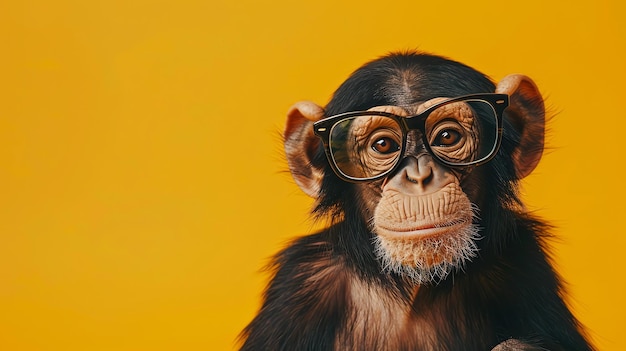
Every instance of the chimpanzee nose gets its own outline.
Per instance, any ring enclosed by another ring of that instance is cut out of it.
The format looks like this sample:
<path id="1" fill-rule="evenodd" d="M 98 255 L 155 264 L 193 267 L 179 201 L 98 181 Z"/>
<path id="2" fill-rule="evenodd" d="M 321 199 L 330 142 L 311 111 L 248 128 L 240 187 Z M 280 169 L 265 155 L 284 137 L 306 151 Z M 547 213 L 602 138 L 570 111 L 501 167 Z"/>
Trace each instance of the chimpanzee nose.
<path id="1" fill-rule="evenodd" d="M 386 183 L 402 193 L 413 195 L 420 195 L 432 193 L 437 191 L 454 180 L 454 176 L 451 172 L 447 172 L 444 168 L 436 163 L 431 155 L 424 153 L 414 156 L 408 156 L 403 159 L 398 171 L 394 173 Z"/>
<path id="2" fill-rule="evenodd" d="M 407 157 L 405 163 L 404 176 L 408 182 L 415 184 L 423 188 L 427 187 L 433 180 L 434 176 L 433 171 L 433 162 L 432 157 L 425 155 L 421 155 L 416 157 Z"/>
<path id="3" fill-rule="evenodd" d="M 431 186 L 431 184 L 435 181 L 434 166 L 434 162 L 431 156 L 423 154 L 421 155 L 406 157 L 402 162 L 401 170 L 398 175 L 404 186 L 413 190 L 412 192 L 416 191 L 420 193 L 426 193 Z"/>

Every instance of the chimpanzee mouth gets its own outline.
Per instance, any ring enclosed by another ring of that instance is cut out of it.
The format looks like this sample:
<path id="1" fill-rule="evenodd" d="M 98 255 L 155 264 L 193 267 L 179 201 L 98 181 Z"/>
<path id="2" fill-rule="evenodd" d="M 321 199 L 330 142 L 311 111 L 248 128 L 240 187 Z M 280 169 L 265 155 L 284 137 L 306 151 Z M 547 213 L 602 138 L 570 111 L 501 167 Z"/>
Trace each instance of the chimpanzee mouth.
<path id="1" fill-rule="evenodd" d="M 450 273 L 463 267 L 465 263 L 472 260 L 477 255 L 478 249 L 477 241 L 481 239 L 479 227 L 470 220 L 457 220 L 436 225 L 424 226 L 406 226 L 404 230 L 400 228 L 395 228 L 391 230 L 378 227 L 373 242 L 375 249 L 375 254 L 381 265 L 382 272 L 387 273 L 393 272 L 406 277 L 418 284 L 435 283 L 442 280 Z"/>
<path id="2" fill-rule="evenodd" d="M 424 223 L 413 225 L 409 223 L 398 223 L 395 225 L 388 225 L 384 223 L 377 225 L 376 233 L 380 235 L 396 239 L 406 238 L 407 239 L 413 239 L 428 238 L 457 232 L 472 224 L 471 223 L 471 218 L 460 218 L 455 220 L 438 223 Z"/>

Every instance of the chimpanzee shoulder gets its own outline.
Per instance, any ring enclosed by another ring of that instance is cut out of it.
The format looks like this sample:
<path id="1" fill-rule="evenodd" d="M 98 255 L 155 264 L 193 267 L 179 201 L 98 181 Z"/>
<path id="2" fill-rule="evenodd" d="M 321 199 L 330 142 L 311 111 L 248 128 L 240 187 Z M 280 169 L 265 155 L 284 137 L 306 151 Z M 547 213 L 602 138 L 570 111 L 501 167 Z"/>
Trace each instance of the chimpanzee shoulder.
<path id="1" fill-rule="evenodd" d="M 262 307 L 258 314 L 242 333 L 240 338 L 245 340 L 241 350 L 333 350 L 335 332 L 342 322 L 343 308 L 345 304 L 346 288 L 345 272 L 342 268 L 341 258 L 335 254 L 327 230 L 319 233 L 301 237 L 295 240 L 273 258 L 267 269 L 271 276 L 270 283 L 264 293 Z"/>

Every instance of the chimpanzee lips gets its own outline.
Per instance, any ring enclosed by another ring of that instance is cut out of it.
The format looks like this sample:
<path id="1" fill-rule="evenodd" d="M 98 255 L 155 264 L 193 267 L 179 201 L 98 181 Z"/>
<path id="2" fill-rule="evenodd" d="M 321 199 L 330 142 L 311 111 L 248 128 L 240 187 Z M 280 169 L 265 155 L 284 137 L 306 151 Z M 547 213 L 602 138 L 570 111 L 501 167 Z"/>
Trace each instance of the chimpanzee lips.
<path id="1" fill-rule="evenodd" d="M 471 220 L 467 219 L 457 219 L 459 220 L 435 223 L 424 223 L 412 224 L 403 222 L 392 225 L 386 223 L 382 223 L 377 226 L 377 234 L 397 239 L 405 238 L 408 239 L 415 239 L 431 237 L 457 232 L 471 224 Z"/>

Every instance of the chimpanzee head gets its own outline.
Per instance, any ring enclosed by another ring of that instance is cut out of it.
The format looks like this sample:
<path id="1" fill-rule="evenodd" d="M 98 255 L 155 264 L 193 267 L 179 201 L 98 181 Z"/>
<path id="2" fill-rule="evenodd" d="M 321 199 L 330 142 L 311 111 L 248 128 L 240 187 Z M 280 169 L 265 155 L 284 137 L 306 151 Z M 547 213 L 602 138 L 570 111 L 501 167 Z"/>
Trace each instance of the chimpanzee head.
<path id="1" fill-rule="evenodd" d="M 542 155 L 544 132 L 544 105 L 537 88 L 527 76 L 509 75 L 496 85 L 483 74 L 465 65 L 441 57 L 413 52 L 391 54 L 366 64 L 354 72 L 337 90 L 325 109 L 311 102 L 299 102 L 290 109 L 285 134 L 285 147 L 290 168 L 295 180 L 305 193 L 317 199 L 317 214 L 330 214 L 338 221 L 346 220 L 363 223 L 366 231 L 351 234 L 375 255 L 379 269 L 408 278 L 418 284 L 444 279 L 453 270 L 461 267 L 491 241 L 490 236 L 496 235 L 498 216 L 507 215 L 503 209 L 520 205 L 516 195 L 516 182 L 534 169 Z"/>

